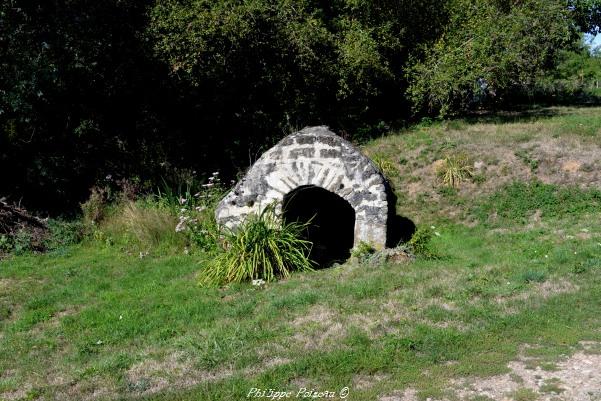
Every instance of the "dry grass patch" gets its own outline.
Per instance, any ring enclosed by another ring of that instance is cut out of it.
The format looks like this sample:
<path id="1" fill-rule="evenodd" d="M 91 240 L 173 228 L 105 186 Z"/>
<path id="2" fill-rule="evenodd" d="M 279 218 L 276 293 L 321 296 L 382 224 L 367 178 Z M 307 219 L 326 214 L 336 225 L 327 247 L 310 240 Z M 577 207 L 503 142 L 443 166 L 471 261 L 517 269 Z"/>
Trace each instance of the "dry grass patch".
<path id="1" fill-rule="evenodd" d="M 145 395 L 157 393 L 168 388 L 171 389 L 175 388 L 182 389 L 189 388 L 203 382 L 223 380 L 233 374 L 231 369 L 227 368 L 211 371 L 199 369 L 195 366 L 194 362 L 182 352 L 174 352 L 161 359 L 150 358 L 132 366 L 126 373 L 128 383 L 128 387 L 130 391 L 141 395 Z"/>
<path id="2" fill-rule="evenodd" d="M 352 388 L 358 390 L 365 390 L 371 388 L 378 383 L 389 379 L 390 376 L 385 374 L 373 374 L 369 375 L 365 374 L 358 374 L 353 376 L 352 383 Z"/>

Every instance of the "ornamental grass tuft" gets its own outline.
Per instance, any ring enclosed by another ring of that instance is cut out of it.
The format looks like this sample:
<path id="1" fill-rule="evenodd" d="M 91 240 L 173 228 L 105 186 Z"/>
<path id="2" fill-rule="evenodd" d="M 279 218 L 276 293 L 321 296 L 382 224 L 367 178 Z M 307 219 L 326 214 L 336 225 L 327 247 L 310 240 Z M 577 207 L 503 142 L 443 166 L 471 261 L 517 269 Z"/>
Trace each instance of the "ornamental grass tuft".
<path id="1" fill-rule="evenodd" d="M 200 284 L 206 286 L 217 285 L 262 279 L 268 282 L 288 277 L 292 271 L 312 271 L 315 264 L 308 257 L 312 246 L 311 242 L 302 238 L 302 233 L 306 228 L 307 224 L 283 222 L 276 212 L 275 205 L 269 205 L 261 213 L 249 215 L 243 223 L 234 230 L 224 229 L 223 236 L 223 243 L 224 251 L 208 262 L 207 266 L 200 274 Z"/>

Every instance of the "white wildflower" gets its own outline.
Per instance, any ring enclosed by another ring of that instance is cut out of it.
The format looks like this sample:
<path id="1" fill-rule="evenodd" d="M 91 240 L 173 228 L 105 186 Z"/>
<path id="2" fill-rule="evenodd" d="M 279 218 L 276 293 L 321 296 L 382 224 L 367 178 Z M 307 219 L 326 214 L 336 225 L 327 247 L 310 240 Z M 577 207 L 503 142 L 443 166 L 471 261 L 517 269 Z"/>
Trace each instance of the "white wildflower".
<path id="1" fill-rule="evenodd" d="M 219 172 L 217 171 L 215 172 L 213 172 L 212 175 L 215 176 L 219 175 Z"/>
<path id="2" fill-rule="evenodd" d="M 180 220 L 180 222 L 176 225 L 175 232 L 181 232 L 185 230 L 186 229 L 186 225 L 184 220 Z"/>
<path id="3" fill-rule="evenodd" d="M 256 279 L 252 280 L 252 285 L 256 287 L 261 287 L 265 285 L 265 281 L 262 279 Z"/>
<path id="4" fill-rule="evenodd" d="M 215 185 L 211 182 L 210 182 L 206 184 L 201 185 L 204 187 L 207 188 L 213 187 Z"/>
<path id="5" fill-rule="evenodd" d="M 442 235 L 438 232 L 434 232 L 435 235 L 440 237 Z"/>
<path id="6" fill-rule="evenodd" d="M 204 206 L 196 206 L 195 210 L 198 212 L 201 212 L 207 208 Z"/>
<path id="7" fill-rule="evenodd" d="M 187 201 L 188 200 L 182 197 L 178 199 L 180 200 L 179 201 L 180 205 L 182 205 L 186 203 Z"/>

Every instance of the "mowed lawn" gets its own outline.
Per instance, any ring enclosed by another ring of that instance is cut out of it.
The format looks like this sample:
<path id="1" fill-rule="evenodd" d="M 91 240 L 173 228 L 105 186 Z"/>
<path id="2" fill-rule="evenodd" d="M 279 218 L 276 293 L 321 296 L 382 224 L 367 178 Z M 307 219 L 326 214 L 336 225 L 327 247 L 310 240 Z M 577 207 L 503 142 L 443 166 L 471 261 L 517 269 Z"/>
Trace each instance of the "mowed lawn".
<path id="1" fill-rule="evenodd" d="M 399 196 L 399 210 L 421 226 L 431 226 L 437 259 L 418 258 L 412 262 L 353 261 L 311 273 L 293 274 L 291 278 L 258 288 L 246 283 L 213 290 L 197 286 L 197 278 L 210 254 L 139 254 L 124 247 L 92 240 L 45 255 L 16 256 L 0 261 L 0 400 L 63 399 L 244 400 L 253 388 L 306 394 L 347 391 L 349 400 L 375 400 L 411 388 L 418 398 L 458 399 L 453 386 L 462 378 L 493 376 L 508 372 L 507 364 L 526 352 L 533 363 L 551 368 L 563 357 L 582 350 L 582 341 L 601 343 L 601 194 L 594 184 L 599 162 L 590 156 L 590 148 L 599 155 L 600 109 L 555 109 L 551 113 L 514 121 L 462 121 L 450 126 L 436 125 L 418 128 L 367 144 L 365 148 L 391 177 Z M 447 152 L 465 152 L 489 166 L 458 190 L 441 187 L 426 168 Z M 515 160 L 474 151 L 476 141 L 486 149 L 502 148 L 514 142 L 527 153 L 514 152 Z M 557 158 L 557 172 L 552 172 L 551 145 L 565 138 L 570 143 Z M 561 168 L 567 159 L 581 162 L 571 184 L 568 171 Z M 484 138 L 473 130 L 510 134 Z M 583 132 L 561 131 L 566 125 L 573 124 Z M 525 174 L 502 169 L 505 162 Z M 530 399 L 531 393 L 522 392 L 522 400 Z M 543 149 L 546 158 L 536 159 Z"/>

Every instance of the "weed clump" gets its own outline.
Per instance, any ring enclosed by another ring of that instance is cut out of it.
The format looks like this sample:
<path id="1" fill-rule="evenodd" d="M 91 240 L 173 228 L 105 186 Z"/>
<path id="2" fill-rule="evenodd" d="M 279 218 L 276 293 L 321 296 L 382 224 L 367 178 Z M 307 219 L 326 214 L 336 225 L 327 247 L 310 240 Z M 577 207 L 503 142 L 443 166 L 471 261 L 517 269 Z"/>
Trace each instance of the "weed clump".
<path id="1" fill-rule="evenodd" d="M 427 259 L 434 259 L 439 258 L 437 254 L 433 249 L 431 243 L 434 233 L 431 228 L 427 227 L 419 227 L 409 241 L 407 245 L 413 255 L 426 258 Z"/>
<path id="2" fill-rule="evenodd" d="M 437 165 L 435 171 L 444 186 L 455 188 L 458 188 L 463 181 L 474 176 L 474 172 L 469 157 L 462 154 L 456 155 L 448 155 Z"/>
<path id="3" fill-rule="evenodd" d="M 361 262 L 367 259 L 376 252 L 376 249 L 370 244 L 366 242 L 362 241 L 351 251 L 351 257 L 355 258 Z"/>
<path id="4" fill-rule="evenodd" d="M 267 282 L 272 281 L 279 277 L 288 277 L 292 271 L 312 271 L 314 264 L 308 257 L 312 244 L 308 241 L 301 238 L 301 233 L 306 228 L 306 224 L 295 223 L 284 223 L 276 213 L 274 205 L 270 205 L 259 214 L 251 215 L 235 230 L 223 229 L 223 251 L 210 261 L 205 269 L 200 273 L 200 285 L 220 285 L 232 282 L 240 282 L 261 279 Z"/>

